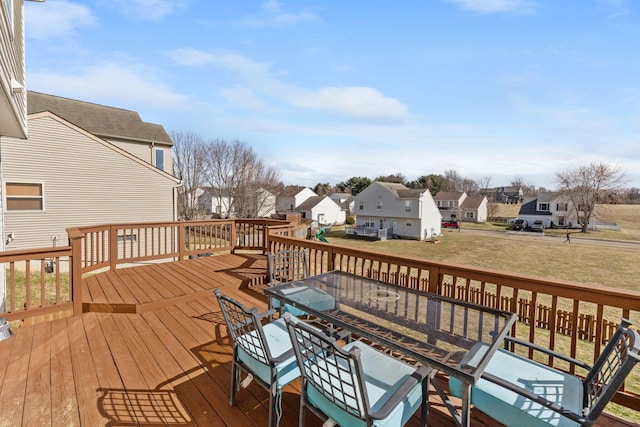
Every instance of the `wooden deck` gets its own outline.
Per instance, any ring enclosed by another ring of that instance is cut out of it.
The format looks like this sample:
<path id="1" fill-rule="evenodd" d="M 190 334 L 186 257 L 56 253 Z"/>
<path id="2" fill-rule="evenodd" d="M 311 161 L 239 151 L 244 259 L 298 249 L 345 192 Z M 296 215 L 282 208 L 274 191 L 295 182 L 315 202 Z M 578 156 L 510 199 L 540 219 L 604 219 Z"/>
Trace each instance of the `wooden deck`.
<path id="1" fill-rule="evenodd" d="M 19 328 L 14 338 L 0 342 L 0 426 L 137 426 L 165 425 L 214 426 L 265 426 L 268 418 L 268 394 L 254 383 L 239 392 L 237 407 L 229 406 L 231 359 L 230 342 L 212 289 L 216 288 L 250 306 L 267 307 L 260 285 L 266 273 L 265 256 L 253 254 L 239 254 L 208 257 L 167 264 L 155 264 L 103 273 L 87 278 L 83 284 L 87 287 L 85 307 L 91 311 L 82 315 Z M 296 426 L 298 421 L 299 381 L 284 389 L 282 426 Z M 438 398 L 432 397 L 429 426 L 454 426 L 453 422 Z M 478 411 L 473 411 L 473 426 L 493 426 L 497 424 Z M 601 427 L 630 425 L 602 416 Z M 306 418 L 309 426 L 321 426 L 320 421 L 311 415 Z M 418 418 L 413 418 L 409 426 L 418 426 Z"/>

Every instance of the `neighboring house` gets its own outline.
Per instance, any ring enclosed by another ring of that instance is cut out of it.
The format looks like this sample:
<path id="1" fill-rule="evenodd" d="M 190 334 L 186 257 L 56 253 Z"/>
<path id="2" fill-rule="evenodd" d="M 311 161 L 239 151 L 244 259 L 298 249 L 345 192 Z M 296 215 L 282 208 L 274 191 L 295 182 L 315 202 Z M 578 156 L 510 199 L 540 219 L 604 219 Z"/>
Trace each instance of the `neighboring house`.
<path id="1" fill-rule="evenodd" d="M 348 214 L 353 214 L 354 202 L 353 196 L 349 193 L 334 193 L 328 196 L 341 206 L 344 211 Z"/>
<path id="2" fill-rule="evenodd" d="M 486 222 L 488 215 L 488 199 L 484 196 L 469 196 L 464 192 L 438 192 L 434 199 L 442 216 L 443 220 L 456 220 L 480 223 Z"/>
<path id="3" fill-rule="evenodd" d="M 383 239 L 397 237 L 421 240 L 441 235 L 441 225 L 442 217 L 435 202 L 428 189 L 410 189 L 401 184 L 376 181 L 354 197 L 356 220 L 356 226 L 347 228 L 348 234 L 370 236 L 373 231 L 378 238 Z"/>
<path id="4" fill-rule="evenodd" d="M 461 206 L 462 215 L 461 220 L 464 221 L 479 223 L 483 223 L 487 221 L 488 213 L 488 199 L 484 196 L 467 196 L 462 203 Z"/>
<path id="5" fill-rule="evenodd" d="M 467 197 L 466 192 L 438 192 L 434 198 L 435 202 L 442 216 L 442 220 L 461 220 L 463 216 L 462 204 Z"/>
<path id="6" fill-rule="evenodd" d="M 231 197 L 228 190 L 219 190 L 209 187 L 205 187 L 199 196 L 198 201 L 199 206 L 205 214 L 217 216 L 223 218 L 234 217 L 238 217 L 238 210 Z M 264 189 L 260 188 L 257 192 L 255 200 L 252 204 L 252 216 L 260 218 L 267 218 L 276 213 L 276 198 L 274 194 Z"/>
<path id="7" fill-rule="evenodd" d="M 319 196 L 314 191 L 307 187 L 293 186 L 288 186 L 280 196 L 278 197 L 276 209 L 278 213 L 284 213 L 296 211 L 298 207 L 310 197 Z"/>
<path id="8" fill-rule="evenodd" d="M 526 198 L 520 208 L 518 217 L 527 221 L 530 226 L 535 220 L 542 220 L 545 228 L 562 228 L 566 227 L 578 229 L 579 225 L 575 210 L 570 200 L 566 197 L 557 192 L 540 192 L 536 198 Z M 589 228 L 593 228 L 590 223 Z"/>
<path id="9" fill-rule="evenodd" d="M 49 111 L 98 137 L 119 147 L 148 163 L 168 173 L 173 174 L 171 150 L 174 143 L 161 125 L 142 121 L 137 112 L 103 105 L 29 91 L 27 105 L 29 114 Z"/>
<path id="10" fill-rule="evenodd" d="M 302 219 L 307 219 L 312 221 L 316 221 L 320 225 L 344 224 L 346 217 L 345 212 L 340 205 L 339 205 L 328 196 L 312 196 L 299 205 L 295 210 L 301 214 Z"/>
<path id="11" fill-rule="evenodd" d="M 132 154 L 49 111 L 29 115 L 29 139 L 3 138 L 0 154 L 3 162 L 4 182 L 5 224 L 7 232 L 14 232 L 15 238 L 8 249 L 20 249 L 67 244 L 66 228 L 91 224 L 172 221 L 176 219 L 175 199 L 178 180 L 170 174 L 159 169 Z M 110 117 L 106 108 L 102 121 L 109 123 L 119 117 Z M 115 125 L 112 134 L 116 139 L 118 129 Z M 139 239 L 133 231 L 130 239 Z"/>
<path id="12" fill-rule="evenodd" d="M 522 203 L 524 194 L 522 188 L 518 186 L 500 186 L 502 187 L 484 188 L 479 190 L 479 194 L 487 197 L 489 201 L 498 203 L 513 204 Z"/>

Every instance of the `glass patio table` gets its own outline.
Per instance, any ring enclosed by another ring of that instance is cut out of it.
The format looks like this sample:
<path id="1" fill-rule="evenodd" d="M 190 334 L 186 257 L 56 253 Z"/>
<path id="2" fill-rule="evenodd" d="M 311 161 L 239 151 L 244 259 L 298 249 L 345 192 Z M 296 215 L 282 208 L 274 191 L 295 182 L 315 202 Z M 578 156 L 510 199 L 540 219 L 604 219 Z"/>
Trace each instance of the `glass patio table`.
<path id="1" fill-rule="evenodd" d="M 435 388 L 445 403 L 458 425 L 470 426 L 470 388 L 478 381 L 492 356 L 508 334 L 516 318 L 515 314 L 457 300 L 339 271 L 331 271 L 301 280 L 266 288 L 265 293 L 269 296 L 278 299 L 284 304 L 298 308 L 336 327 L 345 329 L 358 336 L 403 355 L 405 359 L 429 366 L 436 372 L 442 372 L 459 379 L 463 385 L 461 412 L 454 406 L 438 382 L 433 382 Z"/>

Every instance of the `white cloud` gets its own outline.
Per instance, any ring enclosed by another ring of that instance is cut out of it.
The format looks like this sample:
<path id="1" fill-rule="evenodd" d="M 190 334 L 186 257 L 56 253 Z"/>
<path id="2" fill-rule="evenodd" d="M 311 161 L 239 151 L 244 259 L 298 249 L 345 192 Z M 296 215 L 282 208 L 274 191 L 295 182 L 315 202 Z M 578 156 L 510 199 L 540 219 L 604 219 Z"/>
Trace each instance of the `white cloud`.
<path id="1" fill-rule="evenodd" d="M 297 12 L 288 12 L 284 10 L 281 3 L 275 0 L 269 0 L 262 4 L 262 13 L 252 15 L 239 22 L 241 25 L 256 26 L 292 26 L 309 22 L 318 21 L 319 18 L 317 14 L 309 10 L 305 10 Z"/>
<path id="2" fill-rule="evenodd" d="M 121 64 L 111 63 L 105 63 L 92 66 L 76 72 L 71 72 L 64 74 L 55 74 L 49 71 L 41 72 L 33 72 L 29 74 L 29 86 L 35 90 L 60 96 L 66 96 L 82 100 L 103 100 L 109 105 L 128 105 L 143 106 L 154 109 L 176 110 L 189 108 L 188 97 L 174 92 L 162 83 L 155 81 L 149 70 L 135 66 L 127 67 Z"/>
<path id="3" fill-rule="evenodd" d="M 385 96 L 377 90 L 369 87 L 329 87 L 311 91 L 299 91 L 289 99 L 295 105 L 324 112 L 328 115 L 370 122 L 393 123 L 401 122 L 409 119 L 409 114 L 406 106 L 397 100 Z"/>
<path id="4" fill-rule="evenodd" d="M 239 85 L 247 86 L 245 93 L 258 93 L 295 107 L 316 111 L 337 118 L 375 123 L 397 123 L 408 120 L 410 116 L 406 106 L 398 100 L 386 96 L 376 89 L 368 87 L 341 87 L 303 88 L 286 82 L 272 70 L 271 64 L 257 62 L 243 55 L 232 53 L 218 55 L 189 48 L 174 50 L 167 55 L 179 64 L 190 66 L 213 66 L 226 71 L 233 78 L 238 79 L 238 84 L 233 88 L 236 93 Z"/>
<path id="5" fill-rule="evenodd" d="M 536 4 L 534 0 L 447 0 L 450 2 L 465 10 L 483 13 L 530 13 L 535 10 Z"/>
<path id="6" fill-rule="evenodd" d="M 25 37 L 40 40 L 48 40 L 70 36 L 75 34 L 77 29 L 91 27 L 96 24 L 96 18 L 90 9 L 84 5 L 64 0 L 42 2 L 25 7 Z"/>

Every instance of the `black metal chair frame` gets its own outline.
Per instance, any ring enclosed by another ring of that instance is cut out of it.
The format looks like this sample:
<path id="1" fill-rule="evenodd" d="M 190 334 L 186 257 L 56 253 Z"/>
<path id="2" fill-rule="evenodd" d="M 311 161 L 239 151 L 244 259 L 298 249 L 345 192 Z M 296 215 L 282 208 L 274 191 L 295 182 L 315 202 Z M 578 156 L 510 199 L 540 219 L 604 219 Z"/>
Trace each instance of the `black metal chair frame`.
<path id="1" fill-rule="evenodd" d="M 515 344 L 524 346 L 565 361 L 589 371 L 582 381 L 584 393 L 583 409 L 582 413 L 576 413 L 527 390 L 488 373 L 482 374 L 483 378 L 529 399 L 566 417 L 584 426 L 592 426 L 622 385 L 626 378 L 640 358 L 640 336 L 637 331 L 630 329 L 631 321 L 622 318 L 620 325 L 592 367 L 581 361 L 525 341 L 510 337 L 506 337 L 506 345 Z"/>
<path id="2" fill-rule="evenodd" d="M 327 416 L 307 401 L 305 391 L 310 386 L 323 393 L 323 396 L 342 410 L 363 420 L 368 426 L 372 426 L 375 420 L 386 418 L 418 383 L 422 383 L 421 424 L 426 427 L 428 412 L 428 386 L 432 368 L 421 366 L 395 391 L 378 411 L 372 413 L 364 383 L 364 373 L 360 356 L 360 349 L 356 348 L 346 351 L 340 347 L 334 337 L 316 329 L 301 321 L 292 322 L 289 314 L 285 312 L 284 317 L 290 334 L 303 381 L 300 403 L 299 426 L 305 425 L 305 409 L 307 408 L 322 420 L 328 420 Z M 332 371 L 330 367 L 339 371 L 339 375 Z M 325 363 L 319 363 L 319 359 L 324 359 Z"/>
<path id="3" fill-rule="evenodd" d="M 292 348 L 277 357 L 273 357 L 270 350 L 262 327 L 264 320 L 269 321 L 273 316 L 276 310 L 270 310 L 259 314 L 257 307 L 249 309 L 237 301 L 221 293 L 217 288 L 214 292 L 217 298 L 230 335 L 233 343 L 232 375 L 230 401 L 231 406 L 236 405 L 236 393 L 240 387 L 240 375 L 242 371 L 251 376 L 262 387 L 269 392 L 269 426 L 277 426 L 278 411 L 276 407 L 278 403 L 278 394 L 275 365 L 290 358 L 294 355 Z M 271 380 L 268 385 L 258 377 L 253 375 L 253 371 L 238 358 L 238 350 L 239 346 L 254 359 L 269 366 L 271 371 Z"/>

